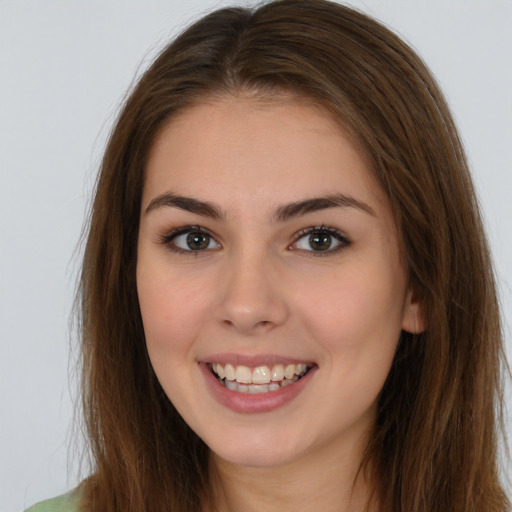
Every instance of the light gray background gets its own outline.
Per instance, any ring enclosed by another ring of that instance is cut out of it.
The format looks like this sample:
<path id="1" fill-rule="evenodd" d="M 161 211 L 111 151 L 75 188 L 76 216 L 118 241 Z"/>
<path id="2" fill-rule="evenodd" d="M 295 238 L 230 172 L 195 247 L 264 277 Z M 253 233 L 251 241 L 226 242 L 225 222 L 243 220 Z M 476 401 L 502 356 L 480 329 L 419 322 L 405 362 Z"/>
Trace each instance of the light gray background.
<path id="1" fill-rule="evenodd" d="M 228 1 L 196 0 L 91 0 L 84 2 L 65 0 L 0 0 L 0 347 L 0 512 L 17 511 L 39 500 L 62 493 L 78 483 L 78 461 L 72 458 L 68 467 L 69 426 L 72 417 L 73 377 L 73 357 L 69 365 L 70 330 L 68 324 L 79 257 L 75 251 L 97 166 L 115 111 L 133 78 L 177 29 L 211 8 L 232 4 Z M 440 81 L 451 105 L 467 148 L 489 231 L 501 289 L 509 356 L 512 352 L 511 332 L 512 316 L 512 162 L 512 0 L 370 0 L 349 2 L 392 26 L 419 51 Z"/>

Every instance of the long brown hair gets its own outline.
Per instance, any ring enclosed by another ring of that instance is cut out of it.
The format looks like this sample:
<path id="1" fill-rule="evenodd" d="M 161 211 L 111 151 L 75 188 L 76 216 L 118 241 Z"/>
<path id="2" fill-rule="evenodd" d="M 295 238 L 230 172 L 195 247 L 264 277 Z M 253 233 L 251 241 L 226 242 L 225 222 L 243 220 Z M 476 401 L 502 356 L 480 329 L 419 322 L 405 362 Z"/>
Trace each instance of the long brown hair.
<path id="1" fill-rule="evenodd" d="M 254 9 L 226 7 L 195 22 L 162 52 L 130 93 L 110 137 L 96 187 L 81 278 L 80 296 L 83 357 L 83 408 L 94 463 L 93 474 L 83 485 L 83 507 L 97 512 L 198 511 L 211 490 L 208 468 L 208 448 L 185 424 L 163 392 L 153 372 L 146 350 L 135 284 L 136 251 L 143 176 L 147 154 L 161 125 L 178 111 L 212 95 L 251 93 L 269 98 L 284 90 L 317 102 L 332 113 L 364 153 L 391 202 L 408 276 L 423 305 L 427 330 L 418 336 L 403 332 L 391 371 L 379 398 L 377 422 L 361 470 L 371 469 L 374 494 L 382 512 L 504 512 L 509 504 L 498 479 L 497 450 L 501 414 L 504 355 L 494 277 L 479 210 L 461 143 L 445 100 L 431 74 L 419 57 L 387 28 L 358 11 L 324 0 L 277 0 Z"/>

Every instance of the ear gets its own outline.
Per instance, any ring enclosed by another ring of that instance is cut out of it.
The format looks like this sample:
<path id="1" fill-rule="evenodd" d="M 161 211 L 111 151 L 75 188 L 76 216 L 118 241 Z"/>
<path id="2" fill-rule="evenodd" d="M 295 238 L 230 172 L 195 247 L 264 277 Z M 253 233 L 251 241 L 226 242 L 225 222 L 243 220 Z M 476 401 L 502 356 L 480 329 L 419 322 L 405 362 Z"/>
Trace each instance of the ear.
<path id="1" fill-rule="evenodd" d="M 426 329 L 426 321 L 422 305 L 417 295 L 411 287 L 407 294 L 405 302 L 401 329 L 412 334 L 418 334 L 424 332 Z"/>

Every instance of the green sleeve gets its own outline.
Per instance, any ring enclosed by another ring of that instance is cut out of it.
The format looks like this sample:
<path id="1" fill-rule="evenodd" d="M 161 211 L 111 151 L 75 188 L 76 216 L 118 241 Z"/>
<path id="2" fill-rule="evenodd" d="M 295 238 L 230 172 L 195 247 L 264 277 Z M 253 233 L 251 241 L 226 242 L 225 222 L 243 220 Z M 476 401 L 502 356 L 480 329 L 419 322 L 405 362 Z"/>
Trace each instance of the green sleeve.
<path id="1" fill-rule="evenodd" d="M 24 512 L 80 512 L 77 493 L 76 492 L 68 494 L 55 498 L 38 503 L 29 508 Z"/>

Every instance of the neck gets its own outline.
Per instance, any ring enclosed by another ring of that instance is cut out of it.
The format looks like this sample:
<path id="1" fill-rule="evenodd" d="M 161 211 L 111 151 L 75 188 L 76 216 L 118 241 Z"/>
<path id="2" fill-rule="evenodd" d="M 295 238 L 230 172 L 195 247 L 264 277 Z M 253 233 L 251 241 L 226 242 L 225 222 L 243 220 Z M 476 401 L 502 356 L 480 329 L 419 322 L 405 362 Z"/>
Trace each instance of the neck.
<path id="1" fill-rule="evenodd" d="M 363 471 L 359 471 L 363 450 L 361 444 L 348 447 L 344 450 L 332 450 L 332 445 L 321 448 L 301 459 L 276 467 L 267 468 L 239 466 L 222 459 L 213 453 L 211 459 L 211 472 L 214 484 L 214 512 L 237 512 L 241 510 L 245 512 L 274 512 L 286 510 L 300 510 L 304 512 L 352 512 L 377 511 L 367 506 L 372 489 L 365 480 Z"/>

